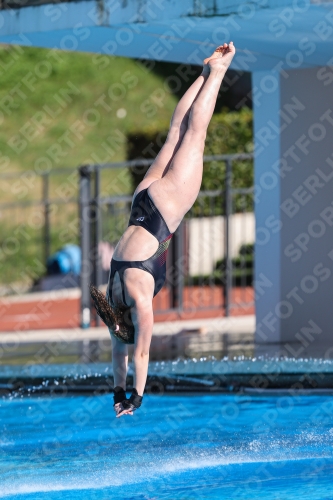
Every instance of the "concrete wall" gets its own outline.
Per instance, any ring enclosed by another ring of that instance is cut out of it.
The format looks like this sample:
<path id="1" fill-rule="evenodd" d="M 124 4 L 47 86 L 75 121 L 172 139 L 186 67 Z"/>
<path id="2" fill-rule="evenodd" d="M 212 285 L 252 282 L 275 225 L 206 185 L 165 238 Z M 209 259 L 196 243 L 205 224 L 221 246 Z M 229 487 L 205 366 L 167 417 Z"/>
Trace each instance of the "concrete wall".
<path id="1" fill-rule="evenodd" d="M 283 227 L 281 237 L 281 300 L 285 301 L 283 309 L 281 340 L 293 340 L 295 335 L 301 328 L 314 323 L 322 330 L 321 343 L 325 336 L 328 343 L 331 339 L 333 326 L 332 288 L 333 282 L 333 93 L 333 72 L 328 68 L 312 68 L 288 72 L 288 78 L 281 78 L 281 102 L 290 102 L 295 95 L 304 108 L 296 114 L 295 118 L 287 126 L 281 135 L 281 153 L 287 160 L 289 169 L 281 180 L 281 220 Z"/>
<path id="2" fill-rule="evenodd" d="M 261 72 L 254 74 L 253 86 L 261 91 L 255 102 L 255 138 L 256 242 L 256 287 L 257 341 L 266 344 L 282 343 L 285 354 L 293 354 L 293 344 L 302 342 L 305 348 L 312 344 L 317 353 L 320 345 L 324 356 L 325 348 L 331 344 L 333 317 L 332 298 L 333 274 L 333 72 L 329 66 L 313 68 L 292 70 L 276 74 Z"/>
<path id="3" fill-rule="evenodd" d="M 189 228 L 189 274 L 192 276 L 206 274 L 210 274 L 213 270 L 217 260 L 225 257 L 225 246 L 224 233 L 225 217 L 221 216 L 197 218 L 188 220 Z M 254 243 L 255 235 L 255 222 L 253 213 L 246 213 L 244 214 L 235 214 L 231 216 L 230 235 L 230 252 L 233 257 L 238 255 L 240 246 L 246 243 Z"/>

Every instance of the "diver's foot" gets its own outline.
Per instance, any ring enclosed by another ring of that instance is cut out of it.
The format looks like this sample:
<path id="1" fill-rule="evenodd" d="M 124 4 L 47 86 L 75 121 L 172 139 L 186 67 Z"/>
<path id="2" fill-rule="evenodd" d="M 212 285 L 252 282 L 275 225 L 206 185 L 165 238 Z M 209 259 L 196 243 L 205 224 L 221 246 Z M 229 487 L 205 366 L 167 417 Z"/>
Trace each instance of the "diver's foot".
<path id="1" fill-rule="evenodd" d="M 210 72 L 217 70 L 222 70 L 226 71 L 230 65 L 236 51 L 233 42 L 228 43 L 230 44 L 225 43 L 217 48 L 212 55 L 204 60 L 204 67 L 209 68 Z"/>

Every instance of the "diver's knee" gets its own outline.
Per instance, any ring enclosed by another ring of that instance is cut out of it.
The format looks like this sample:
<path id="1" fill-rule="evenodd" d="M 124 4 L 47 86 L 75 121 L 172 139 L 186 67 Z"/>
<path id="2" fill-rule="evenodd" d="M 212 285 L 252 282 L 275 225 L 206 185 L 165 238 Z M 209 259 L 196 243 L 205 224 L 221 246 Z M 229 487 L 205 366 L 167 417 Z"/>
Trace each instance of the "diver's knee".
<path id="1" fill-rule="evenodd" d="M 167 138 L 167 142 L 174 145 L 175 146 L 177 145 L 179 141 L 181 141 L 185 134 L 187 130 L 187 126 L 185 125 L 176 126 L 178 125 L 172 125 L 169 130 Z"/>

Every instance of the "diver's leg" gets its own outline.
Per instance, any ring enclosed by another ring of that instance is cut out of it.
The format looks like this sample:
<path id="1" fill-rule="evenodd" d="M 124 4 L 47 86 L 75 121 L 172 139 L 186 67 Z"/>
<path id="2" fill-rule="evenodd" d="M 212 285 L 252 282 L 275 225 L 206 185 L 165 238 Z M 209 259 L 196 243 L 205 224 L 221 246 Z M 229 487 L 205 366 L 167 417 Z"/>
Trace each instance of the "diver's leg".
<path id="1" fill-rule="evenodd" d="M 188 120 L 191 107 L 195 99 L 202 88 L 209 74 L 209 69 L 208 64 L 204 63 L 203 69 L 200 75 L 185 93 L 178 103 L 171 118 L 170 127 L 166 141 L 152 164 L 148 170 L 142 183 L 140 183 L 138 190 L 144 189 L 150 185 L 152 181 L 162 178 L 168 169 L 173 157 L 178 149 L 187 129 Z"/>
<path id="2" fill-rule="evenodd" d="M 203 155 L 208 125 L 212 117 L 221 83 L 236 50 L 231 41 L 229 45 L 225 44 L 224 51 L 217 56 L 215 52 L 209 61 L 210 73 L 201 91 L 191 106 L 187 129 L 179 148 L 173 158 L 168 171 L 164 177 L 151 185 L 150 192 L 158 209 L 160 209 L 171 231 L 177 227 L 185 214 L 192 206 L 198 194 L 201 185 L 203 166 Z"/>

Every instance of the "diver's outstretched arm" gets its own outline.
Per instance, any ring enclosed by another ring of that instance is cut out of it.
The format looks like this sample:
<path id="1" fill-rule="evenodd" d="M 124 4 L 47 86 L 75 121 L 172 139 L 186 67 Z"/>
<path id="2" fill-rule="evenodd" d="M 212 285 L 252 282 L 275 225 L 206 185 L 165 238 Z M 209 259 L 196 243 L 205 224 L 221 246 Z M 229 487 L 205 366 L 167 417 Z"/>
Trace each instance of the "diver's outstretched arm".
<path id="1" fill-rule="evenodd" d="M 118 386 L 126 390 L 126 380 L 128 365 L 128 348 L 127 344 L 122 343 L 113 336 L 111 336 L 112 344 L 112 362 L 113 366 L 114 386 Z"/>
<path id="2" fill-rule="evenodd" d="M 142 299 L 137 306 L 136 311 L 135 325 L 136 329 L 135 340 L 135 344 L 133 356 L 134 374 L 134 380 L 133 385 L 137 390 L 139 395 L 142 396 L 144 391 L 148 372 L 149 352 L 151 341 L 154 321 L 152 304 L 151 300 Z"/>
<path id="3" fill-rule="evenodd" d="M 112 344 L 112 362 L 113 366 L 114 386 L 114 409 L 117 416 L 122 410 L 121 403 L 126 397 L 126 381 L 128 366 L 128 346 L 118 340 L 113 336 L 111 336 Z M 128 412 L 129 414 L 133 414 L 133 412 Z"/>
<path id="4" fill-rule="evenodd" d="M 133 390 L 131 398 L 124 403 L 121 404 L 121 407 L 117 417 L 127 414 L 132 414 L 133 411 L 141 405 L 143 395 L 148 373 L 149 355 L 149 351 L 151 342 L 154 320 L 153 316 L 152 301 L 143 298 L 136 301 L 135 307 L 131 309 L 131 314 L 135 328 L 135 340 L 133 358 L 133 368 L 134 372 L 133 381 Z M 130 403 L 134 403 L 134 406 Z"/>

